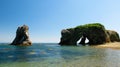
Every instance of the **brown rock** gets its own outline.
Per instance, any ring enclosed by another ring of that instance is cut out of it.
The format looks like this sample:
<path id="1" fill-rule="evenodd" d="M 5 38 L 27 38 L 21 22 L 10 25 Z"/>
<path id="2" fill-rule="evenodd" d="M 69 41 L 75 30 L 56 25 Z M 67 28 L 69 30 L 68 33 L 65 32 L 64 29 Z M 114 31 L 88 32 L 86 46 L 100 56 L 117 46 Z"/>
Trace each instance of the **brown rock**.
<path id="1" fill-rule="evenodd" d="M 25 46 L 32 45 L 32 42 L 30 40 L 28 31 L 29 29 L 29 27 L 25 25 L 24 25 L 20 27 L 19 26 L 16 32 L 16 36 L 12 43 L 10 44 L 13 45 L 20 45 Z"/>

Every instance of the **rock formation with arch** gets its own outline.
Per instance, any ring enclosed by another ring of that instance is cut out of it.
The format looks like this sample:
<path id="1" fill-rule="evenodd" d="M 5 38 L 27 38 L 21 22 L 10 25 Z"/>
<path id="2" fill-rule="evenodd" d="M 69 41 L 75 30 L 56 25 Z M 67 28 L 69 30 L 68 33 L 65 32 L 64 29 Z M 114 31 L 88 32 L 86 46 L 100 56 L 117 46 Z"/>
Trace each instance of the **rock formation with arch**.
<path id="1" fill-rule="evenodd" d="M 61 36 L 60 43 L 58 44 L 63 45 L 68 45 L 66 46 L 73 45 L 77 45 L 77 41 L 81 38 L 81 40 L 79 44 L 85 45 L 85 43 L 86 37 L 89 41 L 89 43 L 87 44 L 91 45 L 95 45 L 102 44 L 108 42 L 120 41 L 119 34 L 117 32 L 110 30 L 106 30 L 104 26 L 102 24 L 98 23 L 94 23 L 90 24 L 87 24 L 78 26 L 74 28 L 64 29 L 61 31 Z"/>

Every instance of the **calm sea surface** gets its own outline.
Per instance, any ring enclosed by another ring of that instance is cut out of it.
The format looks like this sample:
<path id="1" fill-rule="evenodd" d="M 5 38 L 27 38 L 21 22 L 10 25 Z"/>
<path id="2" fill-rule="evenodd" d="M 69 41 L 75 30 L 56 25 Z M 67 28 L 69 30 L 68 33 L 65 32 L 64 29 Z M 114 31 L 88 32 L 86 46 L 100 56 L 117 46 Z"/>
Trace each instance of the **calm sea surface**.
<path id="1" fill-rule="evenodd" d="M 120 67 L 120 50 L 116 50 L 108 48 L 96 48 L 88 46 L 59 46 L 58 44 L 54 43 L 37 43 L 30 46 L 25 47 L 21 46 L 13 46 L 6 44 L 0 44 L 0 67 Z"/>

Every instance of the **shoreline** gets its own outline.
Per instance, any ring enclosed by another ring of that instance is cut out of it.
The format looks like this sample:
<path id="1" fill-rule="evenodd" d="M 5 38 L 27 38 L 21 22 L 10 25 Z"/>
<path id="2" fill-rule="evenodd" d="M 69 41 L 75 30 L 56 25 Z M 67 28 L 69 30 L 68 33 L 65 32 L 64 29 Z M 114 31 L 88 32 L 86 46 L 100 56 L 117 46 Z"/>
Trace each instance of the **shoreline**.
<path id="1" fill-rule="evenodd" d="M 120 42 L 112 42 L 108 43 L 102 44 L 95 46 L 92 47 L 99 48 L 109 48 L 116 49 L 120 49 Z"/>

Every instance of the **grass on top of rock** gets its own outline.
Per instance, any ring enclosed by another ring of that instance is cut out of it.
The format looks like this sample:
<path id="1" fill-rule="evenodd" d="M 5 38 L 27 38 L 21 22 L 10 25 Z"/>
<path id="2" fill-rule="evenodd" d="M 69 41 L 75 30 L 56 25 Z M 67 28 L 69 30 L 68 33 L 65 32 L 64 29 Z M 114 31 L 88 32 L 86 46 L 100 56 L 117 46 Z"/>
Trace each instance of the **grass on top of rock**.
<path id="1" fill-rule="evenodd" d="M 80 25 L 74 28 L 77 29 L 83 30 L 87 30 L 90 29 L 88 30 L 93 29 L 91 30 L 96 29 L 101 29 L 105 30 L 105 28 L 102 24 L 98 23 L 92 23 L 90 24 Z"/>

